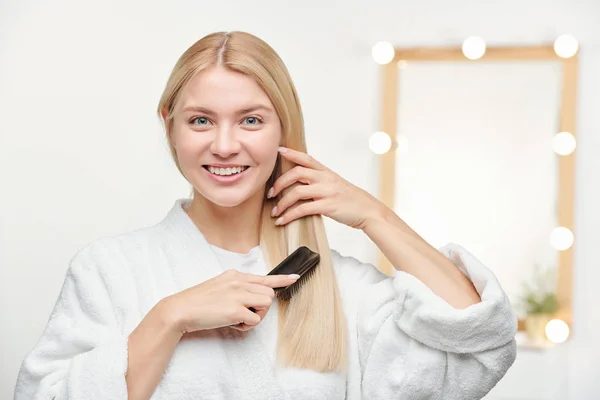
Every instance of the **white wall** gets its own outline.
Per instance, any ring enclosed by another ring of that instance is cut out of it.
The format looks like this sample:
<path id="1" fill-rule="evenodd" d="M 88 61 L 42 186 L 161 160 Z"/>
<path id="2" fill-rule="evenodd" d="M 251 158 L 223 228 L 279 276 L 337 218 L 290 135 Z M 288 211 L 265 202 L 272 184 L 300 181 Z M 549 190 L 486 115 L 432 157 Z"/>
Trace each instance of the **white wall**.
<path id="1" fill-rule="evenodd" d="M 187 196 L 188 188 L 171 163 L 153 110 L 175 59 L 197 39 L 214 30 L 248 30 L 267 40 L 281 55 L 291 71 L 304 106 L 309 146 L 313 155 L 355 183 L 376 194 L 377 160 L 366 148 L 368 134 L 379 127 L 379 70 L 370 57 L 370 46 L 382 38 L 400 46 L 456 44 L 467 35 L 478 34 L 494 45 L 545 42 L 566 31 L 574 34 L 582 44 L 577 183 L 575 329 L 571 345 L 569 387 L 570 399 L 593 399 L 600 388 L 595 372 L 600 346 L 594 338 L 600 328 L 600 315 L 592 305 L 600 303 L 600 292 L 595 287 L 600 278 L 595 248 L 600 217 L 600 190 L 594 177 L 600 169 L 600 125 L 595 114 L 600 100 L 600 43 L 599 4 L 593 0 L 517 1 L 492 2 L 470 1 L 306 1 L 302 2 L 96 1 L 0 1 L 0 327 L 0 398 L 10 398 L 21 359 L 39 337 L 60 288 L 69 261 L 79 247 L 99 236 L 114 234 L 156 222 L 164 215 L 176 197 Z M 343 252 L 374 262 L 375 250 L 359 232 L 328 223 L 331 244 Z"/>

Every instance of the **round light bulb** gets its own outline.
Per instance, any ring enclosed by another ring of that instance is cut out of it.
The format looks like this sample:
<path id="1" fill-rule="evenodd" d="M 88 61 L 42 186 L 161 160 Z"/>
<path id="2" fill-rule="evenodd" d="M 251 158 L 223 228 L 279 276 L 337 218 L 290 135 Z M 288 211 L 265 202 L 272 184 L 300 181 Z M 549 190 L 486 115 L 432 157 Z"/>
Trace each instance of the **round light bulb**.
<path id="1" fill-rule="evenodd" d="M 553 140 L 553 148 L 556 153 L 560 155 L 565 156 L 571 154 L 575 150 L 576 146 L 576 142 L 575 138 L 571 133 L 567 132 L 561 132 L 556 134 Z"/>
<path id="2" fill-rule="evenodd" d="M 564 227 L 557 227 L 552 231 L 551 235 L 550 240 L 552 247 L 559 251 L 563 251 L 569 249 L 572 245 L 574 241 L 574 236 L 572 232 L 568 228 Z"/>
<path id="3" fill-rule="evenodd" d="M 486 50 L 486 46 L 485 42 L 481 37 L 471 36 L 464 40 L 462 47 L 462 50 L 465 57 L 471 60 L 475 60 L 480 58 L 484 55 Z"/>
<path id="4" fill-rule="evenodd" d="M 545 333 L 548 340 L 556 344 L 565 342 L 569 336 L 570 332 L 569 326 L 563 321 L 559 319 L 551 319 L 547 324 L 545 328 Z"/>
<path id="5" fill-rule="evenodd" d="M 392 44 L 388 42 L 382 41 L 375 44 L 372 49 L 372 56 L 375 62 L 379 64 L 383 65 L 387 64 L 392 61 L 395 55 L 395 50 Z"/>
<path id="6" fill-rule="evenodd" d="M 371 150 L 376 154 L 383 154 L 389 151 L 392 145 L 392 141 L 390 137 L 387 133 L 379 131 L 372 134 L 369 140 L 369 146 Z"/>
<path id="7" fill-rule="evenodd" d="M 579 45 L 576 39 L 572 35 L 567 34 L 559 36 L 555 41 L 554 44 L 554 49 L 557 55 L 562 58 L 569 58 L 573 56 L 577 53 Z"/>

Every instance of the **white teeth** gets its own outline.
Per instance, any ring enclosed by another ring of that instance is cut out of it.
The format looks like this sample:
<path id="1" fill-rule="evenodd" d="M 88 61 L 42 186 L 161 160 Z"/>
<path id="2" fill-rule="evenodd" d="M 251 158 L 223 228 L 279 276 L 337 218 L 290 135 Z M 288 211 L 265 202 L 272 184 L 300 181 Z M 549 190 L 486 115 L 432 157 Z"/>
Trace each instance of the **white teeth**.
<path id="1" fill-rule="evenodd" d="M 209 166 L 208 168 L 210 172 L 216 175 L 221 175 L 226 176 L 236 174 L 241 172 L 245 170 L 247 168 L 245 167 L 244 167 L 222 168 Z"/>

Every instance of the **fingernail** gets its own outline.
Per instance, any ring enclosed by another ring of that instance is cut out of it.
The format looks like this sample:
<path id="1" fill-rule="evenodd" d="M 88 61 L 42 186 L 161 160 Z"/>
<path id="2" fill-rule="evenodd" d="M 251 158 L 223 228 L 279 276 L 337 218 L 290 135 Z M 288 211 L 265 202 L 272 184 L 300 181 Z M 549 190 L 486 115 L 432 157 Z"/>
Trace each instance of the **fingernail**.
<path id="1" fill-rule="evenodd" d="M 287 148 L 283 147 L 279 147 L 278 151 L 282 153 L 287 151 Z"/>
<path id="2" fill-rule="evenodd" d="M 276 215 L 277 211 L 277 206 L 275 206 L 272 210 L 271 215 L 274 216 Z"/>
<path id="3" fill-rule="evenodd" d="M 281 225 L 283 221 L 283 218 L 282 217 L 278 218 L 275 222 L 275 225 Z"/>
<path id="4" fill-rule="evenodd" d="M 274 192 L 274 188 L 270 188 L 268 192 L 267 197 L 270 198 L 273 196 Z"/>
<path id="5" fill-rule="evenodd" d="M 292 274 L 288 275 L 288 278 L 291 279 L 296 280 L 300 278 L 300 275 L 296 274 Z"/>

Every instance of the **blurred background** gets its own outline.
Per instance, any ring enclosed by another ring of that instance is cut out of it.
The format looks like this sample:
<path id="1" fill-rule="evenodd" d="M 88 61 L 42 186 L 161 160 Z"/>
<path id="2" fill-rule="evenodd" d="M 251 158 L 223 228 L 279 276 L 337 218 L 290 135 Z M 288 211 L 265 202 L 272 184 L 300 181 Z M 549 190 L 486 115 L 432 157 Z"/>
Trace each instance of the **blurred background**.
<path id="1" fill-rule="evenodd" d="M 435 246 L 458 241 L 494 270 L 522 319 L 517 362 L 486 399 L 536 400 L 553 399 L 591 400 L 600 398 L 597 363 L 600 359 L 600 315 L 594 305 L 600 304 L 597 245 L 600 216 L 599 154 L 600 150 L 600 2 L 595 0 L 403 1 L 204 2 L 200 1 L 68 1 L 0 0 L 0 355 L 0 399 L 10 399 L 21 360 L 39 339 L 59 293 L 69 261 L 80 248 L 96 238 L 148 226 L 161 220 L 177 198 L 189 196 L 189 186 L 172 163 L 155 110 L 170 71 L 180 54 L 198 39 L 214 31 L 244 30 L 259 36 L 275 48 L 289 68 L 303 105 L 309 153 L 350 181 L 380 198 L 384 192 L 399 215 Z M 331 246 L 343 253 L 381 266 L 375 246 L 360 232 L 326 220 Z M 563 56 L 549 62 L 474 62 L 490 48 L 550 47 Z M 398 49 L 461 49 L 465 62 L 422 62 L 389 58 Z M 577 60 L 572 131 L 559 135 L 564 127 L 564 60 Z M 569 303 L 567 317 L 561 317 L 561 307 Z M 390 81 L 390 62 L 398 75 Z M 387 92 L 395 101 L 383 101 Z"/>

